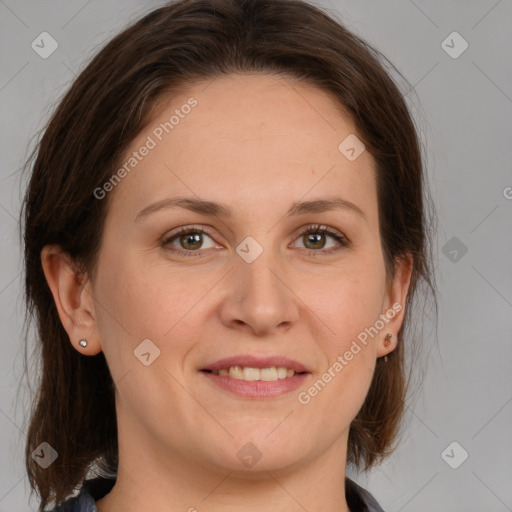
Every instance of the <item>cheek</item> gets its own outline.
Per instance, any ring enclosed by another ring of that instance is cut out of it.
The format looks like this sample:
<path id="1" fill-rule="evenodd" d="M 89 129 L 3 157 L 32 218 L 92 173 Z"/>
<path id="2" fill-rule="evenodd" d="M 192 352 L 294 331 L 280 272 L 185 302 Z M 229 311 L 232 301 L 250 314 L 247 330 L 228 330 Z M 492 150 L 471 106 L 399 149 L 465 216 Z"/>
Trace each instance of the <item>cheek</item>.
<path id="1" fill-rule="evenodd" d="M 106 317 L 107 324 L 118 330 L 124 330 L 125 334 L 135 339 L 155 337 L 155 339 L 161 339 L 185 312 L 186 305 L 194 294 L 192 290 L 188 289 L 188 294 L 184 286 L 180 286 L 180 280 L 163 268 L 159 269 L 140 261 L 135 257 L 123 257 L 119 254 L 113 253 L 103 259 L 103 272 L 98 274 L 98 297 L 104 307 L 101 317 Z"/>
<path id="2" fill-rule="evenodd" d="M 358 269 L 340 273 L 338 278 L 324 283 L 322 294 L 324 298 L 316 301 L 315 311 L 328 329 L 322 329 L 323 334 L 316 337 L 316 342 L 325 356 L 321 370 L 320 381 L 315 389 L 310 389 L 311 394 L 323 395 L 317 402 L 318 406 L 332 407 L 337 414 L 348 417 L 355 416 L 363 402 L 370 384 L 375 364 L 377 343 L 381 334 L 374 329 L 381 313 L 384 290 L 384 280 L 383 265 L 362 262 Z"/>
<path id="3" fill-rule="evenodd" d="M 372 264 L 362 261 L 356 268 L 351 267 L 335 276 L 331 275 L 329 280 L 323 282 L 321 297 L 317 298 L 316 303 L 322 317 L 326 319 L 326 324 L 330 327 L 332 336 L 338 341 L 334 344 L 337 350 L 342 349 L 345 344 L 356 337 L 367 328 L 374 325 L 382 311 L 381 311 L 385 288 L 384 266 L 377 261 Z"/>
<path id="4" fill-rule="evenodd" d="M 136 259 L 125 259 L 105 258 L 103 268 L 110 271 L 98 275 L 98 300 L 102 305 L 98 310 L 98 325 L 106 358 L 121 401 L 145 421 L 148 429 L 153 429 L 160 422 L 167 426 L 186 407 L 190 416 L 199 421 L 202 411 L 182 388 L 182 364 L 188 352 L 194 345 L 194 334 L 190 311 L 204 294 L 204 287 L 187 288 L 187 283 L 176 283 L 176 273 L 166 276 L 165 270 L 137 263 Z M 143 363 L 143 353 L 149 353 L 148 366 Z"/>
<path id="5" fill-rule="evenodd" d="M 199 315 L 204 314 L 202 308 L 208 302 L 202 300 L 212 276 L 192 276 L 181 268 L 171 268 L 165 261 L 149 264 L 136 257 L 117 257 L 119 253 L 112 253 L 111 257 L 105 257 L 103 261 L 103 272 L 98 272 L 98 287 L 96 291 L 100 305 L 97 310 L 98 326 L 107 360 L 115 362 L 113 370 L 121 375 L 134 365 L 138 367 L 140 363 L 134 356 L 134 352 L 147 346 L 154 353 L 159 355 L 156 361 L 172 371 L 180 371 L 182 363 L 199 338 L 194 330 L 200 328 Z M 148 345 L 147 338 L 153 343 Z"/>
<path id="6" fill-rule="evenodd" d="M 372 380 L 376 359 L 376 348 L 379 337 L 370 329 L 379 318 L 382 296 L 377 292 L 379 288 L 378 283 L 366 283 L 365 287 L 361 281 L 345 281 L 344 286 L 330 296 L 332 300 L 324 303 L 323 314 L 319 315 L 330 329 L 322 329 L 324 335 L 316 336 L 316 342 L 325 357 L 317 375 L 309 387 L 303 390 L 303 394 L 299 397 L 301 403 L 305 404 L 320 417 L 325 416 L 325 411 L 329 411 L 332 422 L 328 428 L 324 426 L 327 437 L 327 430 L 334 436 L 341 425 L 349 425 L 363 404 Z"/>

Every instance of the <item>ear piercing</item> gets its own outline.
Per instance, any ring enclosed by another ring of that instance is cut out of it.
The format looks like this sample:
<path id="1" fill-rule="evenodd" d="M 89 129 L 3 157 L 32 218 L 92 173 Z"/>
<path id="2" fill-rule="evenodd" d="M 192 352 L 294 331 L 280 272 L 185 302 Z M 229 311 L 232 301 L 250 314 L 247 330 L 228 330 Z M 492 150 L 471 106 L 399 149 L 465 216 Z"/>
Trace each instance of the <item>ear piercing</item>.
<path id="1" fill-rule="evenodd" d="M 86 347 L 88 343 L 86 339 L 84 338 L 79 341 L 79 345 L 82 347 Z"/>
<path id="2" fill-rule="evenodd" d="M 392 333 L 390 333 L 388 332 L 385 337 L 384 342 L 384 346 L 387 347 L 391 344 Z M 388 361 L 388 357 L 389 356 L 385 355 L 384 360 L 385 363 L 389 362 Z"/>

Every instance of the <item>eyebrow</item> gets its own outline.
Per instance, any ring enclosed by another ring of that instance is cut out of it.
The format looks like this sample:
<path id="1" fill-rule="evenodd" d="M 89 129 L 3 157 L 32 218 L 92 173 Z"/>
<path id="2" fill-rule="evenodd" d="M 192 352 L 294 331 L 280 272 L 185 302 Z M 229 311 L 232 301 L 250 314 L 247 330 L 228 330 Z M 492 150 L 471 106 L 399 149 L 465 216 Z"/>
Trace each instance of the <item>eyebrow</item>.
<path id="1" fill-rule="evenodd" d="M 135 223 L 148 215 L 161 210 L 166 209 L 180 207 L 204 215 L 217 217 L 232 218 L 232 213 L 230 207 L 226 204 L 190 197 L 174 197 L 158 201 L 149 205 L 140 211 L 135 218 Z M 318 213 L 328 211 L 334 209 L 341 209 L 353 212 L 368 222 L 366 215 L 357 205 L 340 197 L 328 197 L 322 199 L 294 202 L 284 216 L 289 217 L 303 215 L 309 213 Z"/>

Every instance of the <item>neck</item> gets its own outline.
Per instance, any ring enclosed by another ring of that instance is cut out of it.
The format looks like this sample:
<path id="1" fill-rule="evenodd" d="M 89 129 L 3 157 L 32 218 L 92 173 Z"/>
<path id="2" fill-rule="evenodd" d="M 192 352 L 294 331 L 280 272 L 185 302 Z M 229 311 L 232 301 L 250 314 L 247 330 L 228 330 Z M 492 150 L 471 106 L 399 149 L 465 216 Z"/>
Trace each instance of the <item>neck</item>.
<path id="1" fill-rule="evenodd" d="M 98 512 L 112 512 L 120 510 L 127 512 L 161 511 L 216 512 L 305 512 L 350 512 L 345 497 L 345 481 L 346 439 L 338 441 L 323 454 L 309 460 L 298 462 L 287 468 L 268 468 L 258 471 L 231 470 L 194 458 L 189 454 L 162 452 L 161 448 L 144 443 L 125 443 L 120 435 L 119 444 L 119 468 L 116 482 L 111 492 L 97 502 Z"/>

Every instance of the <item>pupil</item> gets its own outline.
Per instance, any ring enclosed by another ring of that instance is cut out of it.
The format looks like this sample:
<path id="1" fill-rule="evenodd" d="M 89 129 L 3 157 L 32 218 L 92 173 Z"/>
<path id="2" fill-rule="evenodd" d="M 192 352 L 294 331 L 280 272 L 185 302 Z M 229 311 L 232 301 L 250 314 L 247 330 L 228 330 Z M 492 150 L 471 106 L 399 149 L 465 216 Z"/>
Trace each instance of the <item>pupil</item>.
<path id="1" fill-rule="evenodd" d="M 182 237 L 182 243 L 184 240 L 184 245 L 190 244 L 195 247 L 192 248 L 197 248 L 197 245 L 201 246 L 201 236 L 198 232 L 197 234 L 187 234 Z M 310 242 L 314 245 L 318 245 L 321 241 L 323 234 L 309 234 L 307 236 L 309 244 Z"/>
<path id="2" fill-rule="evenodd" d="M 320 241 L 319 239 L 324 235 L 322 234 L 311 234 L 309 235 L 308 236 L 309 240 L 313 240 L 313 245 L 314 244 L 319 242 Z M 316 243 L 314 240 L 314 239 L 316 239 Z"/>
<path id="3" fill-rule="evenodd" d="M 184 244 L 186 247 L 188 243 L 189 245 L 189 241 L 193 246 L 195 242 L 195 244 L 200 246 L 201 244 L 200 234 L 187 234 L 182 237 L 182 242 L 184 238 Z M 191 247 L 194 248 L 198 248 L 196 247 Z"/>

